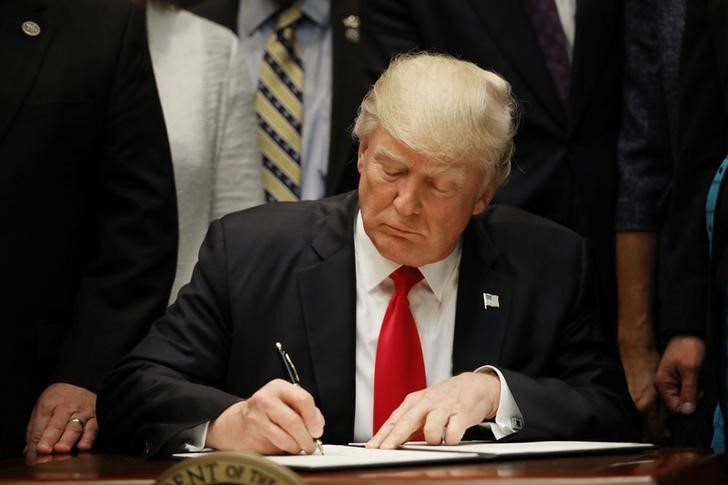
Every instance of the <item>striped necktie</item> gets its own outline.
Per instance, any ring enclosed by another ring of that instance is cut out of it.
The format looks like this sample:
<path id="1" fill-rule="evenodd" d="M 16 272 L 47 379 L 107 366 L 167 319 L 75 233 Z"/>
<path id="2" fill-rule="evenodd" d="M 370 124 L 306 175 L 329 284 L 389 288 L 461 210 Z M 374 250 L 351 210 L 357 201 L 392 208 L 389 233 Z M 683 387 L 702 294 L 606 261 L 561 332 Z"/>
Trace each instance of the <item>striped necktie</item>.
<path id="1" fill-rule="evenodd" d="M 261 65 L 256 97 L 256 112 L 259 125 L 259 136 L 262 156 L 264 188 L 267 202 L 300 200 L 301 190 L 301 137 L 303 114 L 303 66 L 299 47 L 295 39 L 294 31 L 302 16 L 300 9 L 293 4 L 279 14 L 275 31 L 268 40 Z"/>

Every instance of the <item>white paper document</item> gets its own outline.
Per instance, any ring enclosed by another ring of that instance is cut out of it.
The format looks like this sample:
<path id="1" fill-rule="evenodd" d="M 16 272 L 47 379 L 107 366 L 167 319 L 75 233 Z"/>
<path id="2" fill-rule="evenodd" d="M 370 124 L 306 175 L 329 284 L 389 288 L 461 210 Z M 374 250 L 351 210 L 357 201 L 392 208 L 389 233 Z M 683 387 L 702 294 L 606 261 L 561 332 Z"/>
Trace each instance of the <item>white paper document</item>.
<path id="1" fill-rule="evenodd" d="M 641 451 L 655 448 L 655 445 L 643 443 L 575 441 L 553 441 L 510 443 L 486 442 L 479 441 L 469 442 L 465 441 L 458 445 L 449 445 L 430 446 L 423 442 L 408 442 L 398 449 L 392 450 L 370 449 L 364 447 L 362 443 L 353 443 L 349 445 L 323 445 L 324 454 L 275 455 L 265 457 L 276 463 L 301 471 L 330 470 L 353 468 L 372 468 L 377 467 L 431 465 L 454 462 L 472 462 L 527 457 L 608 453 Z M 200 456 L 200 452 L 174 454 L 174 458 L 187 458 Z"/>
<path id="2" fill-rule="evenodd" d="M 475 453 L 484 458 L 499 458 L 527 456 L 563 455 L 586 454 L 592 454 L 600 452 L 639 451 L 655 448 L 655 445 L 646 443 L 578 441 L 540 441 L 538 442 L 504 443 L 492 442 L 463 442 L 459 445 L 447 446 L 449 445 L 430 446 L 423 442 L 411 442 L 404 444 L 402 448 L 408 450 L 422 450 L 434 452 L 452 452 Z"/>
<path id="3" fill-rule="evenodd" d="M 325 470 L 351 468 L 361 468 L 410 465 L 431 464 L 450 462 L 475 461 L 482 458 L 475 453 L 443 451 L 434 453 L 430 451 L 396 449 L 392 450 L 370 449 L 359 447 L 340 445 L 328 445 L 323 445 L 324 454 L 273 456 L 266 457 L 276 463 L 298 470 Z"/>

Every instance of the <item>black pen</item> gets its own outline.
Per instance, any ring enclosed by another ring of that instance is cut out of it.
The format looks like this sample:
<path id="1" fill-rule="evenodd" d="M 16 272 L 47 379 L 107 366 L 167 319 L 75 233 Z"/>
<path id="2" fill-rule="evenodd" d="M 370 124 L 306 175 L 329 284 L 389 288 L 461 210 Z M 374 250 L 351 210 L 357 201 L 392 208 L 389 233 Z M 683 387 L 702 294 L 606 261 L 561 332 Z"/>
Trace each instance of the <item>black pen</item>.
<path id="1" fill-rule="evenodd" d="M 276 342 L 275 344 L 285 370 L 288 375 L 290 382 L 295 385 L 300 386 L 300 379 L 296 369 L 289 355 L 283 348 L 281 342 Z M 315 439 L 315 444 L 321 455 L 324 455 L 323 447 L 322 443 L 320 439 Z"/>

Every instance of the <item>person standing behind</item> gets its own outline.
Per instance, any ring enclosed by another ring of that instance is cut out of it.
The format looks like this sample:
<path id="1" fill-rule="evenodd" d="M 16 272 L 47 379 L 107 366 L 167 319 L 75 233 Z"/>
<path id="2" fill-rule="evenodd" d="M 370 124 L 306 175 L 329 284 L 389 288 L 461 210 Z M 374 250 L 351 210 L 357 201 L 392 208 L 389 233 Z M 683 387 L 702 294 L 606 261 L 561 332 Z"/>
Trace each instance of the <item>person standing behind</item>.
<path id="1" fill-rule="evenodd" d="M 1 403 L 0 456 L 20 455 L 25 442 L 27 454 L 68 452 L 75 446 L 86 451 L 96 438 L 96 392 L 106 372 L 144 336 L 151 322 L 164 312 L 173 278 L 177 245 L 177 224 L 173 174 L 165 128 L 149 58 L 143 11 L 124 0 L 0 0 L 0 66 L 4 75 L 0 79 L 0 269 L 0 301 L 3 309 L 0 366 L 5 390 Z"/>
<path id="2" fill-rule="evenodd" d="M 686 322 L 682 322 L 687 300 L 673 293 L 676 283 L 685 280 L 672 272 L 671 244 L 680 238 L 682 229 L 671 224 L 667 216 L 673 194 L 670 178 L 680 156 L 679 143 L 681 136 L 679 120 L 680 81 L 679 77 L 680 51 L 685 19 L 686 0 L 626 0 L 625 116 L 619 143 L 619 163 L 620 174 L 617 227 L 622 238 L 629 238 L 638 244 L 623 248 L 618 244 L 618 277 L 633 283 L 620 285 L 619 341 L 622 360 L 632 396 L 643 417 L 644 440 L 668 442 L 678 447 L 708 447 L 712 433 L 712 417 L 716 402 L 711 388 L 702 387 L 706 392 L 703 399 L 695 401 L 695 409 L 688 413 L 672 413 L 667 421 L 669 433 L 665 425 L 666 413 L 654 384 L 660 356 L 659 352 L 672 337 L 684 333 Z M 667 360 L 689 354 L 695 347 L 695 330 L 673 341 L 666 352 Z M 691 326 L 703 320 L 707 305 L 704 293 L 698 301 L 692 298 L 689 305 L 698 304 L 701 308 L 688 312 Z M 710 382 L 716 369 L 703 367 L 702 381 Z"/>
<path id="3" fill-rule="evenodd" d="M 494 202 L 518 207 L 553 220 L 574 230 L 586 238 L 592 249 L 600 287 L 601 312 L 608 338 L 616 339 L 615 243 L 616 149 L 621 117 L 621 97 L 623 54 L 623 1 L 575 0 L 474 1 L 466 0 L 368 0 L 362 3 L 362 50 L 366 79 L 372 83 L 387 66 L 392 55 L 420 49 L 446 53 L 473 62 L 483 68 L 497 72 L 512 84 L 515 97 L 522 105 L 522 116 L 515 142 L 514 169 L 509 181 L 498 193 Z"/>
<path id="4" fill-rule="evenodd" d="M 174 301 L 180 287 L 189 281 L 197 256 L 197 252 L 211 221 L 227 213 L 263 203 L 263 193 L 260 172 L 258 136 L 254 111 L 254 93 L 238 51 L 237 38 L 226 29 L 192 13 L 176 8 L 175 2 L 166 0 L 150 0 L 147 4 L 147 27 L 152 61 L 170 142 L 176 185 L 180 236 L 176 275 L 170 297 L 170 303 Z"/>
<path id="5" fill-rule="evenodd" d="M 225 26 L 237 33 L 250 78 L 257 91 L 256 104 L 261 144 L 261 161 L 267 200 L 315 199 L 355 189 L 358 178 L 355 162 L 356 146 L 351 137 L 351 130 L 358 106 L 366 90 L 360 72 L 358 0 L 208 0 L 195 7 L 193 11 Z"/>
<path id="6" fill-rule="evenodd" d="M 726 406 L 726 321 L 728 268 L 727 235 L 728 199 L 725 195 L 726 176 L 715 185 L 715 211 L 712 220 L 705 216 L 711 185 L 728 151 L 728 65 L 725 54 L 728 43 L 728 3 L 724 0 L 688 0 L 680 64 L 680 149 L 672 180 L 671 195 L 664 232 L 666 239 L 665 278 L 672 283 L 667 289 L 665 301 L 668 306 L 662 328 L 669 331 L 670 338 L 655 375 L 655 383 L 669 410 L 680 415 L 695 414 L 700 398 L 712 405 L 708 397 L 715 392 L 725 416 Z M 724 431 L 720 430 L 714 435 L 716 452 L 724 446 Z M 701 374 L 704 369 L 716 371 Z M 708 234 L 712 232 L 712 245 Z"/>

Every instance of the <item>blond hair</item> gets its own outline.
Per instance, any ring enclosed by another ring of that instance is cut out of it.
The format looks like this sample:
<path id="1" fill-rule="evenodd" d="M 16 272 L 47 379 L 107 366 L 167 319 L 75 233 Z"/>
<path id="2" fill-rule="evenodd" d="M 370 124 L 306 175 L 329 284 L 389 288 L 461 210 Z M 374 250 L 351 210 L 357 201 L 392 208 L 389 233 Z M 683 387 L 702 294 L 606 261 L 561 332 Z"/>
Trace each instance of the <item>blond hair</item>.
<path id="1" fill-rule="evenodd" d="M 426 53 L 402 54 L 393 60 L 363 100 L 353 131 L 356 138 L 363 142 L 380 125 L 392 136 L 416 151 L 444 162 L 482 163 L 484 167 L 484 185 L 501 185 L 509 175 L 516 121 L 517 107 L 511 93 L 510 84 L 498 75 L 480 68 L 474 64 L 443 55 Z"/>

